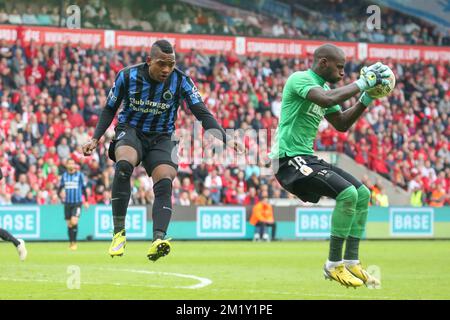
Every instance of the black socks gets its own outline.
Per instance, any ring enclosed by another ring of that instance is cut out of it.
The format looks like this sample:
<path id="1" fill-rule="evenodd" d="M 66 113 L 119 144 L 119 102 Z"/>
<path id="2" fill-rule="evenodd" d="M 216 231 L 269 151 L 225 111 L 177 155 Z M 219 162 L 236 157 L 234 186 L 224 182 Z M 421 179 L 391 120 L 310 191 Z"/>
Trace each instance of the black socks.
<path id="1" fill-rule="evenodd" d="M 120 232 L 121 230 L 125 229 L 125 219 L 130 198 L 131 194 L 130 178 L 134 169 L 133 165 L 127 161 L 121 160 L 116 163 L 115 174 L 112 186 L 112 208 L 114 227 L 114 233 Z"/>
<path id="2" fill-rule="evenodd" d="M 329 256 L 328 260 L 332 262 L 342 261 L 342 252 L 343 246 L 345 239 L 331 235 L 330 240 L 330 247 Z"/>
<path id="3" fill-rule="evenodd" d="M 171 218 L 172 212 L 172 204 L 171 200 L 172 194 L 172 179 L 165 178 L 158 181 L 153 187 L 155 199 L 153 205 L 152 215 L 153 223 L 153 242 L 157 239 L 164 239 Z"/>
<path id="4" fill-rule="evenodd" d="M 346 245 L 344 257 L 345 260 L 358 260 L 359 258 L 359 254 L 358 256 L 359 251 L 359 247 L 360 239 L 358 238 L 351 237 L 349 236 L 346 241 Z"/>

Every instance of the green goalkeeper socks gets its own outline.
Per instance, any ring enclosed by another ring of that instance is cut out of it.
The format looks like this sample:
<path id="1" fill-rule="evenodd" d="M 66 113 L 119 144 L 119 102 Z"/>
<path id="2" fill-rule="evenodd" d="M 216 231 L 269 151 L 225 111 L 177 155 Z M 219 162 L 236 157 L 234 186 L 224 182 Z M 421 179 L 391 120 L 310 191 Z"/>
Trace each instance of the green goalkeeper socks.
<path id="1" fill-rule="evenodd" d="M 368 210 L 368 206 L 370 198 L 370 191 L 364 184 L 357 189 L 358 194 L 358 198 L 356 206 L 355 218 L 354 219 L 350 230 L 349 235 L 346 241 L 346 245 L 344 257 L 345 260 L 359 260 L 359 246 L 360 240 L 364 233 L 367 220 Z"/>
<path id="2" fill-rule="evenodd" d="M 336 199 L 336 205 L 332 215 L 331 227 L 330 248 L 328 261 L 342 261 L 342 250 L 344 242 L 348 235 L 355 215 L 356 205 L 358 194 L 356 189 L 354 186 L 350 186 L 339 194 Z"/>
<path id="3" fill-rule="evenodd" d="M 333 212 L 332 219 L 330 246 L 329 261 L 338 261 L 342 260 L 342 248 L 345 240 L 347 238 L 344 259 L 347 260 L 358 260 L 359 244 L 364 232 L 367 219 L 368 209 L 368 205 L 370 197 L 370 191 L 364 184 L 357 189 L 353 186 L 349 187 L 340 193 L 336 199 L 336 206 Z"/>
<path id="4" fill-rule="evenodd" d="M 356 206 L 355 218 L 354 219 L 350 229 L 349 236 L 360 239 L 362 238 L 364 233 L 367 220 L 368 212 L 368 208 L 370 197 L 370 191 L 365 185 L 361 185 L 357 190 L 358 196 Z"/>
<path id="5" fill-rule="evenodd" d="M 356 205 L 358 198 L 358 192 L 354 186 L 350 186 L 340 193 L 339 194 L 336 199 L 336 205 L 332 215 L 331 226 L 331 235 L 337 237 L 345 239 L 349 234 L 355 214 L 356 209 Z"/>

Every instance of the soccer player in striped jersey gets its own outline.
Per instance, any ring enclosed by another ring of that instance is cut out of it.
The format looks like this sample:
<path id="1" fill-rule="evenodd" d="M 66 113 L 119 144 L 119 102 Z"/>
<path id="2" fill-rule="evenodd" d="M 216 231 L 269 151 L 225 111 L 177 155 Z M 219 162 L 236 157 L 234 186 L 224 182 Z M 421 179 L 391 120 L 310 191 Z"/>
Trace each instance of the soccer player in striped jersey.
<path id="1" fill-rule="evenodd" d="M 131 193 L 130 178 L 135 167 L 142 163 L 148 175 L 152 177 L 155 198 L 152 211 L 153 227 L 153 242 L 147 254 L 148 260 L 155 261 L 169 253 L 171 246 L 169 239 L 165 239 L 172 212 L 172 181 L 176 177 L 178 166 L 176 156 L 177 144 L 170 138 L 175 128 L 176 116 L 181 100 L 185 101 L 196 118 L 201 121 L 204 129 L 217 129 L 210 132 L 240 153 L 245 150 L 242 144 L 227 138 L 226 133 L 206 107 L 193 81 L 185 74 L 175 67 L 175 53 L 171 44 L 165 40 L 158 40 L 151 47 L 150 55 L 145 62 L 125 68 L 118 73 L 91 140 L 83 146 L 84 155 L 89 157 L 96 148 L 100 139 L 112 122 L 123 101 L 123 106 L 119 114 L 115 137 L 109 148 L 109 156 L 115 163 L 115 174 L 112 187 L 112 208 L 114 227 L 114 234 L 109 252 L 112 257 L 123 255 L 126 243 L 125 218 Z"/>
<path id="2" fill-rule="evenodd" d="M 65 195 L 63 202 L 64 204 L 64 214 L 67 225 L 70 244 L 69 247 L 72 251 L 77 249 L 77 241 L 78 223 L 81 212 L 81 207 L 83 202 L 82 195 L 85 197 L 85 207 L 88 208 L 85 178 L 82 172 L 77 169 L 77 165 L 74 160 L 69 158 L 66 163 L 66 167 L 67 171 L 63 173 L 60 180 L 59 193 L 64 189 Z"/>

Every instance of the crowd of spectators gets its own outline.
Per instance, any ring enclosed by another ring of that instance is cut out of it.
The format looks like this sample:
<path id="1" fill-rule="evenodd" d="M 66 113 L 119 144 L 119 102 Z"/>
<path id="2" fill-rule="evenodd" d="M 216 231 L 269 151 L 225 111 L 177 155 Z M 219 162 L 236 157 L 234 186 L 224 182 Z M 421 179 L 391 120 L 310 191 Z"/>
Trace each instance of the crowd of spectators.
<path id="1" fill-rule="evenodd" d="M 380 9 L 379 16 L 379 25 L 374 24 L 377 20 L 368 18 L 376 12 L 366 13 L 369 6 L 374 5 L 373 1 L 349 0 L 325 0 L 320 2 L 320 8 L 315 2 L 304 0 L 285 0 L 292 5 L 292 13 L 291 24 L 279 21 L 278 25 L 282 25 L 286 33 L 291 34 L 296 37 L 313 38 L 322 40 L 351 41 L 400 44 L 429 45 L 450 45 L 450 32 L 448 28 L 439 27 L 425 21 L 382 6 L 377 4 Z M 273 26 L 281 30 L 279 27 Z"/>
<path id="2" fill-rule="evenodd" d="M 116 29 L 127 28 L 127 25 L 121 25 L 119 20 L 114 12 L 109 11 L 110 5 L 106 5 L 106 1 L 86 1 L 78 6 L 79 11 L 70 2 L 66 1 L 61 5 L 60 1 L 55 2 L 39 0 L 31 4 L 29 1 L 17 1 L 7 5 L 0 1 L 0 24 L 27 25 L 50 26 L 67 26 L 68 17 L 76 17 L 82 24 L 78 27 L 91 28 L 101 28 Z M 112 7 L 117 7 L 117 5 L 112 4 Z M 75 22 L 74 18 L 69 20 Z"/>
<path id="3" fill-rule="evenodd" d="M 60 203 L 57 189 L 59 178 L 69 157 L 75 159 L 88 179 L 88 200 L 92 203 L 109 203 L 111 184 L 114 173 L 113 163 L 105 155 L 114 132 L 112 126 L 107 132 L 95 155 L 91 157 L 83 157 L 81 147 L 91 136 L 117 72 L 125 66 L 145 61 L 148 52 L 136 50 L 115 51 L 110 49 L 70 47 L 65 45 L 37 46 L 32 42 L 24 46 L 19 39 L 14 45 L 0 44 L 0 166 L 6 178 L 0 182 L 0 203 Z M 287 77 L 295 70 L 304 70 L 311 66 L 311 56 L 302 59 L 264 58 L 254 55 L 243 57 L 231 55 L 206 56 L 193 49 L 189 54 L 178 55 L 178 67 L 193 78 L 207 106 L 225 129 L 266 129 L 267 137 L 260 137 L 257 144 L 245 139 L 247 148 L 257 145 L 258 149 L 249 153 L 253 163 L 247 165 L 218 160 L 220 153 L 212 153 L 213 148 L 202 147 L 198 138 L 186 146 L 180 141 L 179 177 L 173 183 L 174 202 L 181 205 L 202 204 L 256 204 L 262 194 L 268 194 L 270 198 L 294 198 L 282 189 L 274 177 L 268 171 L 267 155 L 272 137 L 271 130 L 276 129 L 280 112 L 280 95 Z M 418 61 L 404 64 L 386 61 L 396 73 L 398 83 L 391 97 L 377 100 L 351 130 L 345 133 L 334 130 L 324 121 L 321 125 L 316 149 L 344 152 L 360 163 L 381 174 L 402 188 L 412 190 L 415 183 L 431 194 L 438 188 L 445 190 L 444 202 L 449 201 L 450 181 L 449 123 L 450 101 L 449 80 L 450 64 L 442 62 L 432 65 Z M 143 168 L 137 167 L 132 178 L 132 203 L 147 204 L 153 201 L 152 185 Z M 179 108 L 177 127 L 179 136 L 190 135 L 194 118 L 187 108 Z M 363 62 L 350 61 L 345 66 L 347 77 L 338 86 L 356 80 Z M 192 164 L 182 151 L 203 150 L 204 161 L 200 164 Z M 342 106 L 349 107 L 357 99 L 352 99 Z M 255 152 L 263 156 L 257 158 Z"/>
<path id="4" fill-rule="evenodd" d="M 193 5 L 180 1 L 152 1 L 151 10 L 141 10 L 149 6 L 145 0 L 139 0 L 124 2 L 96 0 L 89 0 L 80 2 L 81 27 L 88 28 L 124 29 L 144 31 L 247 36 L 256 36 L 327 40 L 426 45 L 450 45 L 450 29 L 438 27 L 424 21 L 387 8 L 382 8 L 379 28 L 366 23 L 369 17 L 366 11 L 371 2 L 355 0 L 333 0 L 321 1 L 321 8 L 315 2 L 304 0 L 286 1 L 290 8 L 288 17 L 276 17 L 268 12 L 258 12 L 257 5 L 247 5 L 245 10 L 231 6 L 226 9 L 215 10 Z M 69 7 L 69 2 L 52 6 L 45 3 L 39 4 L 39 0 L 33 6 L 22 4 L 19 10 L 20 1 L 11 5 L 0 8 L 0 24 L 12 24 L 66 26 L 67 13 L 63 9 Z"/>

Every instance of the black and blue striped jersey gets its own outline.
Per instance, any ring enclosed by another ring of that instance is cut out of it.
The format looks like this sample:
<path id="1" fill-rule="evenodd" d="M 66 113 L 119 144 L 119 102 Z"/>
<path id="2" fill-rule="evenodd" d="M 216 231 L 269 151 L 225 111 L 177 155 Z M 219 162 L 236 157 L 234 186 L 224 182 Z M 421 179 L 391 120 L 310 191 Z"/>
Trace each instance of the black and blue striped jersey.
<path id="1" fill-rule="evenodd" d="M 116 77 L 114 84 L 109 93 L 107 99 L 106 108 L 110 108 L 116 113 L 123 101 L 123 106 L 119 114 L 118 119 L 119 123 L 134 127 L 143 132 L 155 132 L 172 133 L 175 129 L 175 124 L 178 108 L 182 99 L 185 100 L 190 108 L 195 105 L 203 102 L 201 97 L 196 87 L 191 79 L 184 73 L 176 68 L 163 83 L 153 80 L 149 74 L 149 65 L 146 63 L 141 63 L 121 70 Z"/>
<path id="2" fill-rule="evenodd" d="M 65 189 L 65 199 L 64 204 L 82 204 L 82 194 L 85 193 L 86 187 L 84 176 L 80 171 L 76 171 L 75 173 L 71 174 L 68 172 L 63 173 L 61 177 L 60 184 L 60 189 Z"/>

